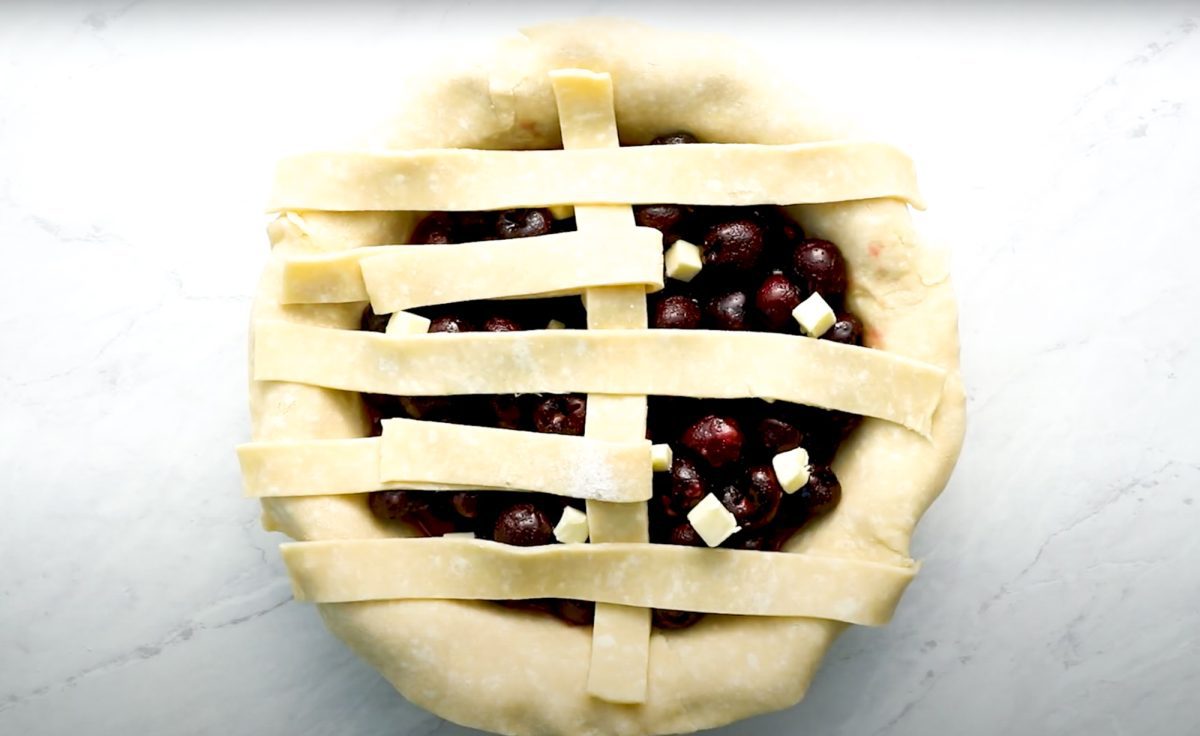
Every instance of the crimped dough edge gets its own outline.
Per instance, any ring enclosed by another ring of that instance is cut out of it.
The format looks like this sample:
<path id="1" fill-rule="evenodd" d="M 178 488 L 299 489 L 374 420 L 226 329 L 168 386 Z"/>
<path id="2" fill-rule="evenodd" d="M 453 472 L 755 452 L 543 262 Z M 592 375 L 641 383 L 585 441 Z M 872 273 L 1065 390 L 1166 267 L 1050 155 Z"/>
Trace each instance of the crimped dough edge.
<path id="1" fill-rule="evenodd" d="M 688 732 L 791 706 L 801 699 L 825 652 L 844 625 L 824 620 L 710 616 L 692 629 L 652 635 L 648 698 L 638 706 L 608 704 L 585 695 L 591 632 L 546 617 L 470 601 L 382 601 L 318 606 L 329 629 L 384 675 L 407 699 L 451 721 L 504 734 L 642 735 Z M 363 143 L 402 148 L 448 146 L 503 148 L 553 147 L 560 144 L 549 70 L 582 66 L 613 74 L 621 140 L 635 144 L 671 130 L 688 130 L 708 142 L 792 143 L 839 139 L 849 132 L 796 90 L 775 80 L 726 39 L 651 29 L 617 21 L 588 20 L 537 27 L 505 43 L 489 59 L 450 70 L 411 92 L 410 105 Z M 881 421 L 868 419 L 843 446 L 834 465 L 845 491 L 839 508 L 792 539 L 788 549 L 895 563 L 907 558 L 910 535 L 920 516 L 943 488 L 957 458 L 964 430 L 964 397 L 958 369 L 957 314 L 944 256 L 926 245 L 913 227 L 907 206 L 893 199 L 790 207 L 807 232 L 839 244 L 853 276 L 847 304 L 868 326 L 867 344 L 938 365 L 949 373 L 930 439 Z M 255 440 L 351 437 L 365 435 L 361 404 L 355 395 L 300 385 L 251 382 L 251 411 Z M 409 532 L 372 518 L 361 495 L 263 499 L 264 525 L 299 540 L 385 537 Z M 406 213 L 300 213 L 304 227 L 285 217 L 269 228 L 277 252 L 309 252 L 403 241 L 417 215 Z M 260 284 L 253 320 L 286 319 L 344 328 L 356 324 L 363 304 L 281 307 L 278 303 L 279 263 L 273 258 Z"/>

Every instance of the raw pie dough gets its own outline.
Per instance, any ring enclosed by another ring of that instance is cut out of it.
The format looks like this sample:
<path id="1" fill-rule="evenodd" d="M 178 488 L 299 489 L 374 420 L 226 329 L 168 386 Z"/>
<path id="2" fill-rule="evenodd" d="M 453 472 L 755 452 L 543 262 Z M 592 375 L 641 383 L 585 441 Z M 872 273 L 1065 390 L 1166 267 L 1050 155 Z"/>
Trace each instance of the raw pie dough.
<path id="1" fill-rule="evenodd" d="M 800 699 L 827 646 L 844 625 L 824 618 L 713 616 L 683 632 L 655 632 L 650 639 L 645 703 L 623 706 L 586 695 L 593 632 L 547 618 L 468 601 L 388 600 L 320 605 L 326 624 L 415 702 L 458 722 L 503 733 L 635 734 L 692 731 L 789 705 Z M 532 29 L 485 62 L 457 70 L 412 93 L 403 115 L 367 144 L 373 149 L 490 148 L 553 148 L 561 143 L 550 71 L 578 66 L 611 73 L 618 119 L 623 141 L 644 142 L 654 135 L 684 128 L 709 141 L 773 145 L 842 142 L 847 130 L 826 121 L 804 96 L 781 87 L 730 43 L 618 24 L 589 22 Z M 905 569 L 912 526 L 944 485 L 962 443 L 963 399 L 957 364 L 956 313 L 943 258 L 928 249 L 913 229 L 904 201 L 876 196 L 918 198 L 895 178 L 894 155 L 887 166 L 849 166 L 859 175 L 847 195 L 859 201 L 813 203 L 789 208 L 808 233 L 838 243 L 854 276 L 847 304 L 868 326 L 868 345 L 936 368 L 940 398 L 922 436 L 891 422 L 868 419 L 844 445 L 834 465 L 845 491 L 838 509 L 791 540 L 788 550 L 816 557 L 877 564 L 884 570 Z M 307 212 L 282 216 L 270 229 L 274 250 L 255 305 L 256 341 L 282 321 L 302 326 L 353 329 L 364 304 L 288 305 L 281 303 L 282 259 L 289 256 L 403 242 L 417 215 L 403 212 Z M 361 438 L 367 427 L 357 395 L 273 378 L 251 384 L 255 441 Z M 394 536 L 399 529 L 372 518 L 361 495 L 264 498 L 264 524 L 300 540 L 365 540 Z M 605 202 L 600 184 L 579 184 L 580 191 L 512 187 L 513 197 L 539 195 L 538 201 L 496 201 L 495 207 L 548 204 L 574 199 L 590 185 L 592 201 Z M 407 195 L 388 187 L 376 191 L 337 191 L 325 210 Z M 694 201 L 747 201 L 763 195 L 767 185 L 749 175 L 727 199 L 698 190 Z M 621 315 L 629 306 L 589 291 L 589 315 Z M 318 182 L 362 174 L 319 156 Z M 274 206 L 314 206 L 306 191 L 274 199 Z M 693 165 L 671 152 L 655 162 L 664 168 Z M 708 175 L 740 175 L 711 160 Z M 388 337 L 370 341 L 377 348 L 408 339 Z M 603 171 L 605 156 L 581 157 Z M 251 360 L 262 361 L 270 354 L 256 349 Z M 425 540 L 433 544 L 461 544 L 460 540 Z M 286 180 L 307 186 L 291 172 Z"/>
<path id="2" fill-rule="evenodd" d="M 651 617 L 649 609 L 621 605 L 611 601 L 596 603 L 586 692 L 591 696 L 611 702 L 638 704 L 646 699 Z M 579 70 L 555 70 L 550 72 L 564 151 L 620 152 L 610 75 Z M 590 393 L 584 436 L 605 440 L 622 440 L 644 438 L 648 407 L 646 395 L 630 394 L 622 395 Z M 648 327 L 647 302 L 636 286 L 615 286 L 588 290 L 584 295 L 588 330 L 643 329 Z M 588 502 L 590 541 L 594 543 L 617 542 L 648 543 L 649 516 L 646 504 L 617 504 L 599 500 Z M 625 237 L 635 222 L 630 204 L 579 204 L 575 208 L 578 231 L 617 240 Z"/>
<path id="3" fill-rule="evenodd" d="M 590 286 L 643 283 L 651 291 L 663 287 L 662 235 L 652 228 L 633 228 L 617 240 L 603 233 L 569 232 L 513 240 L 426 246 L 418 249 L 405 246 L 380 246 L 333 253 L 291 258 L 284 262 L 283 289 L 285 303 L 326 303 L 371 301 L 375 313 L 386 314 L 415 307 L 503 297 L 577 293 Z M 495 278 L 497 272 L 507 275 L 502 281 Z M 454 279 L 445 279 L 446 273 L 454 273 Z"/>
<path id="4" fill-rule="evenodd" d="M 646 440 L 612 442 L 566 436 L 402 419 L 385 419 L 381 438 L 252 443 L 238 448 L 247 494 L 256 497 L 342 493 L 362 493 L 387 488 L 449 490 L 466 489 L 539 491 L 567 497 L 629 503 L 648 500 L 652 496 L 650 443 Z"/>
<path id="5" fill-rule="evenodd" d="M 411 598 L 522 599 L 552 597 L 593 599 L 632 606 L 760 616 L 805 616 L 834 619 L 862 625 L 881 625 L 886 623 L 916 567 L 809 555 L 645 544 L 600 543 L 521 548 L 483 540 L 425 538 L 289 544 L 282 547 L 299 601 L 332 602 Z"/>
<path id="6" fill-rule="evenodd" d="M 883 351 L 775 333 L 692 330 L 551 330 L 496 333 L 397 335 L 298 326 L 282 322 L 261 322 L 256 329 L 255 379 L 299 382 L 346 390 L 403 395 L 444 395 L 547 392 L 560 393 L 578 392 L 691 396 L 705 398 L 759 397 L 802 403 L 890 420 L 928 436 L 945 378 L 943 369 Z"/>
<path id="7" fill-rule="evenodd" d="M 278 167 L 271 209 L 277 211 L 314 209 L 349 211 L 510 209 L 558 204 L 671 203 L 705 205 L 737 205 L 835 202 L 880 197 L 897 197 L 921 207 L 911 160 L 893 147 L 879 142 L 836 142 L 766 147 L 749 144 L 696 144 L 687 146 L 631 147 L 609 150 L 598 147 L 522 152 L 469 150 L 374 151 L 301 154 L 284 160 Z"/>

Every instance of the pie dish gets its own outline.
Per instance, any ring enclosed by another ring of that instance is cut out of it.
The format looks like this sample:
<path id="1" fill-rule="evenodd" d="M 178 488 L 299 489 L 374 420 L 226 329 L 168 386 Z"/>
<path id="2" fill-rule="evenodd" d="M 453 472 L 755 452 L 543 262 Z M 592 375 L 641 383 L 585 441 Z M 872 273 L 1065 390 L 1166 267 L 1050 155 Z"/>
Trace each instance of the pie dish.
<path id="1" fill-rule="evenodd" d="M 957 360 L 957 318 L 944 255 L 922 242 L 908 208 L 921 205 L 910 160 L 892 147 L 855 138 L 728 43 L 619 22 L 590 20 L 528 29 L 481 62 L 448 71 L 408 94 L 402 114 L 351 147 L 300 154 L 281 161 L 270 203 L 272 253 L 254 306 L 251 353 L 253 442 L 238 448 L 246 490 L 262 500 L 264 526 L 297 540 L 282 547 L 297 599 L 315 602 L 327 626 L 414 702 L 454 722 L 506 734 L 656 734 L 690 732 L 788 706 L 801 699 L 826 649 L 846 624 L 884 625 L 917 568 L 907 549 L 915 523 L 946 483 L 963 439 L 964 402 Z"/>

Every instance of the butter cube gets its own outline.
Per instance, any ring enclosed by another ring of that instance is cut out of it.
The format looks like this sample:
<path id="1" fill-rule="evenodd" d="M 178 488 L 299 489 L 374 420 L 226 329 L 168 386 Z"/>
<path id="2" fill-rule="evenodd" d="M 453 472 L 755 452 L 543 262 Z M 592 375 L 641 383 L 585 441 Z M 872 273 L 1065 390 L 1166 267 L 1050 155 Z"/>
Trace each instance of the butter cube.
<path id="1" fill-rule="evenodd" d="M 408 312 L 400 311 L 392 314 L 388 322 L 385 333 L 394 335 L 407 334 L 423 334 L 427 332 L 431 323 L 430 319 Z"/>
<path id="2" fill-rule="evenodd" d="M 785 492 L 789 494 L 793 493 L 807 484 L 810 477 L 809 456 L 806 450 L 800 446 L 791 450 L 775 455 L 771 462 L 778 481 Z"/>
<path id="3" fill-rule="evenodd" d="M 564 543 L 583 543 L 589 538 L 589 527 L 587 514 L 573 507 L 568 506 L 564 510 L 561 518 L 553 530 L 557 541 Z"/>
<path id="4" fill-rule="evenodd" d="M 710 547 L 715 547 L 719 545 L 740 529 L 733 514 L 724 507 L 714 494 L 709 493 L 688 513 L 687 518 L 689 522 L 706 544 Z"/>
<path id="5" fill-rule="evenodd" d="M 671 447 L 666 444 L 655 444 L 651 446 L 652 468 L 654 472 L 660 472 L 669 471 L 673 462 L 673 453 Z"/>
<path id="6" fill-rule="evenodd" d="M 819 337 L 835 324 L 836 317 L 832 309 L 819 293 L 814 292 L 811 296 L 799 304 L 792 312 L 793 316 L 800 325 L 805 334 L 811 337 Z"/>
<path id="7" fill-rule="evenodd" d="M 678 240 L 667 250 L 664 258 L 665 272 L 668 277 L 686 282 L 690 282 L 701 270 L 703 266 L 700 248 L 686 240 Z"/>

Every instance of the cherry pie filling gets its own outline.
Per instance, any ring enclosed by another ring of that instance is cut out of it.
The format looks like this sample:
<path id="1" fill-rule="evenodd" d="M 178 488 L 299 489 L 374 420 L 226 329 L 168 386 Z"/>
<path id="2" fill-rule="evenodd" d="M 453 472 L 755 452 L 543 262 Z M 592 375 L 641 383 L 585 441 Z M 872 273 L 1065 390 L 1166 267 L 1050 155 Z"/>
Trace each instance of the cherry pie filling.
<path id="1" fill-rule="evenodd" d="M 651 543 L 705 546 L 686 514 L 709 493 L 714 494 L 742 528 L 720 546 L 776 552 L 808 522 L 832 510 L 840 500 L 841 486 L 830 466 L 840 443 L 861 419 L 853 415 L 794 404 L 753 399 L 722 400 L 651 396 L 648 400 L 647 438 L 670 446 L 674 457 L 670 471 L 655 474 L 653 499 L 649 502 Z M 650 328 L 740 330 L 802 334 L 792 309 L 817 292 L 836 312 L 836 322 L 818 338 L 861 346 L 864 325 L 843 307 L 848 278 L 844 259 L 834 243 L 806 237 L 799 225 L 777 206 L 728 207 L 657 204 L 634 207 L 636 224 L 661 230 L 665 248 L 682 239 L 701 247 L 703 267 L 690 282 L 668 278 L 664 289 L 647 297 Z M 378 491 L 368 495 L 369 510 L 379 519 L 404 521 L 428 537 L 459 531 L 507 544 L 531 546 L 557 543 L 553 529 L 568 505 L 583 510 L 585 501 L 539 493 L 497 492 Z M 382 419 L 396 417 L 568 435 L 583 435 L 587 409 L 586 396 L 537 394 L 436 397 L 402 397 L 364 393 L 363 399 L 376 436 Z M 429 332 L 512 331 L 552 327 L 586 328 L 586 314 L 579 296 L 551 298 L 473 301 L 410 310 L 431 320 Z M 574 217 L 555 218 L 550 209 L 519 209 L 497 212 L 436 212 L 419 221 L 410 240 L 415 244 L 442 244 L 530 237 L 575 229 Z M 811 464 L 808 482 L 793 493 L 785 493 L 771 464 L 774 455 L 799 447 L 806 449 Z M 570 624 L 590 625 L 595 605 L 588 601 L 556 600 L 503 602 L 507 605 L 550 612 Z M 661 629 L 680 629 L 696 623 L 704 614 L 655 609 L 652 620 Z M 365 309 L 360 329 L 384 332 L 389 318 Z M 654 139 L 654 145 L 696 142 L 688 133 L 678 133 Z"/>

